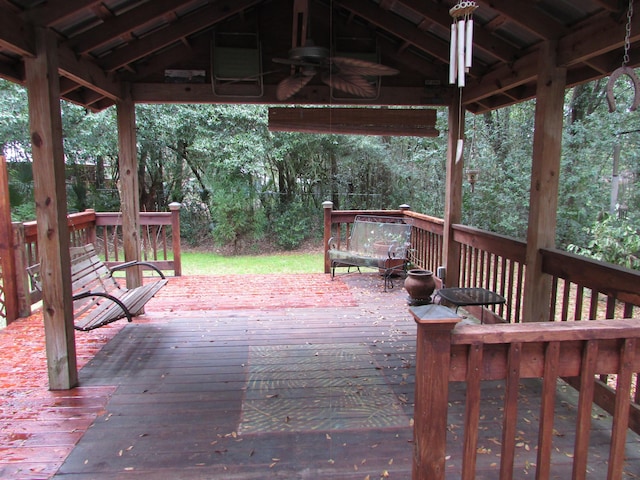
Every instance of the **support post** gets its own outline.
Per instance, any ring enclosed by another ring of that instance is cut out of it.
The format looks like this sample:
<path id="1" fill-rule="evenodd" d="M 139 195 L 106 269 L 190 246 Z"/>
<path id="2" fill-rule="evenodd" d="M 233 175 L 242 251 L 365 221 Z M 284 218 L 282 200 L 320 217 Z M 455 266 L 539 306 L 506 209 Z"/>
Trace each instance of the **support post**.
<path id="1" fill-rule="evenodd" d="M 551 289 L 551 277 L 542 273 L 542 258 L 539 252 L 541 248 L 554 248 L 555 242 L 563 123 L 564 99 L 566 84 L 566 68 L 556 67 L 557 47 L 556 42 L 544 42 L 539 51 L 538 78 L 536 96 L 535 122 L 530 195 L 530 204 L 527 239 L 526 267 L 522 322 L 539 322 L 548 320 L 549 305 Z"/>
<path id="2" fill-rule="evenodd" d="M 8 185 L 8 174 L 5 156 L 0 155 L 0 261 L 4 307 L 6 318 L 0 318 L 0 327 L 5 326 L 17 319 L 19 314 L 17 284 L 18 284 L 16 267 L 13 252 L 13 236 Z"/>
<path id="3" fill-rule="evenodd" d="M 446 170 L 445 210 L 444 217 L 443 250 L 447 279 L 447 286 L 452 287 L 458 286 L 460 275 L 460 245 L 453 240 L 453 225 L 461 222 L 462 210 L 462 188 L 464 165 L 462 148 L 464 139 L 464 109 L 459 95 L 455 95 L 449 108 L 447 161 Z"/>
<path id="4" fill-rule="evenodd" d="M 451 332 L 461 319 L 449 309 L 439 305 L 432 304 L 409 308 L 417 324 L 416 373 L 414 417 L 414 448 L 412 480 L 445 480 L 445 472 L 449 373 L 451 349 Z"/>
<path id="5" fill-rule="evenodd" d="M 18 317 L 25 318 L 31 315 L 31 310 L 32 302 L 30 293 L 31 289 L 30 279 L 27 270 L 28 265 L 25 244 L 25 237 L 24 224 L 20 222 L 15 222 L 12 224 L 13 236 L 13 253 L 16 271 L 16 284 L 18 303 Z"/>
<path id="6" fill-rule="evenodd" d="M 328 252 L 329 248 L 328 243 L 332 235 L 332 220 L 331 222 L 333 207 L 334 203 L 330 201 L 326 201 L 322 204 L 324 212 L 324 239 L 323 237 L 324 245 L 324 273 L 331 273 L 331 266 Z"/>
<path id="7" fill-rule="evenodd" d="M 181 246 L 180 223 L 180 215 L 181 203 L 177 202 L 173 202 L 168 205 L 171 212 L 172 234 L 172 246 L 174 261 L 174 276 L 181 276 Z"/>
<path id="8" fill-rule="evenodd" d="M 123 238 L 125 261 L 140 261 L 140 245 L 139 192 L 136 135 L 135 114 L 135 105 L 128 91 L 122 100 L 117 102 L 117 115 L 119 150 L 120 193 L 121 201 Z M 139 287 L 142 283 L 142 268 L 127 268 L 126 284 L 128 289 Z"/>
<path id="9" fill-rule="evenodd" d="M 57 55 L 57 37 L 52 33 L 39 28 L 35 30 L 36 57 L 25 57 L 25 74 L 28 93 L 30 127 L 33 161 L 34 190 L 36 209 L 38 248 L 42 274 L 43 314 L 50 390 L 70 389 L 78 384 L 72 301 L 69 244 L 69 232 L 67 224 L 66 190 Z"/>

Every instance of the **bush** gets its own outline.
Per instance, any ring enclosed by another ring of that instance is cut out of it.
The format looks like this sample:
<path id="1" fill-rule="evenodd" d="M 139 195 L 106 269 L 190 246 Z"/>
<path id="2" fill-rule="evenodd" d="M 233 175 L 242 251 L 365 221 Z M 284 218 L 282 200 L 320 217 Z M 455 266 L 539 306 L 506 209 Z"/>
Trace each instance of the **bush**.
<path id="1" fill-rule="evenodd" d="M 271 223 L 276 244 L 281 248 L 288 250 L 292 250 L 298 248 L 310 235 L 312 221 L 312 217 L 309 211 L 300 203 L 290 205 L 288 209 L 274 214 Z"/>

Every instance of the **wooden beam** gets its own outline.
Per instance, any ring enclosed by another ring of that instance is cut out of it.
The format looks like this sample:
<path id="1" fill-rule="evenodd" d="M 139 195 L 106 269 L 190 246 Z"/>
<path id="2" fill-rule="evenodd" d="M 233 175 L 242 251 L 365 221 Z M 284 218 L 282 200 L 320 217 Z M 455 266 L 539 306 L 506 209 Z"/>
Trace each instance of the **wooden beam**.
<path id="1" fill-rule="evenodd" d="M 38 250 L 42 267 L 43 313 L 49 380 L 51 390 L 69 389 L 77 385 L 78 380 L 76 358 L 70 271 L 69 238 L 67 223 L 65 166 L 62 137 L 62 123 L 60 110 L 56 40 L 53 34 L 36 28 L 36 45 L 37 57 L 24 59 L 29 103 L 30 133 L 32 144 L 33 166 L 37 225 Z"/>
<path id="2" fill-rule="evenodd" d="M 266 104 L 270 105 L 279 104 L 290 105 L 292 100 L 282 101 L 276 100 L 276 85 L 266 85 L 264 94 L 261 98 L 243 96 L 239 94 L 235 97 L 219 96 L 214 94 L 210 84 L 178 84 L 156 83 L 133 83 L 132 88 L 132 95 L 135 103 L 196 103 L 229 104 L 233 103 L 252 104 Z M 419 105 L 447 105 L 451 90 L 447 87 L 432 87 L 428 88 L 410 87 L 383 87 L 380 96 L 374 100 L 360 99 L 354 98 L 352 103 L 362 105 L 414 106 Z M 295 96 L 305 100 L 300 102 L 311 105 L 324 105 L 335 104 L 335 100 L 331 99 L 329 89 L 326 85 L 309 85 Z"/>
<path id="3" fill-rule="evenodd" d="M 436 119 L 436 110 L 428 109 L 345 108 L 269 108 L 269 131 L 290 131 L 314 133 L 341 134 L 379 135 L 392 136 L 410 136 L 433 137 L 438 136 L 439 132 L 435 127 Z"/>
<path id="4" fill-rule="evenodd" d="M 122 95 L 120 83 L 115 80 L 113 76 L 108 75 L 99 67 L 93 62 L 86 59 L 80 59 L 70 48 L 61 47 L 58 49 L 59 55 L 59 73 L 81 85 L 97 92 L 113 100 L 118 100 Z"/>
<path id="5" fill-rule="evenodd" d="M 5 49 L 25 57 L 31 57 L 35 55 L 34 33 L 31 25 L 25 22 L 18 16 L 4 10 L 0 16 L 0 45 L 1 49 Z"/>
<path id="6" fill-rule="evenodd" d="M 620 63 L 622 60 L 623 49 L 625 38 L 625 28 L 626 16 L 623 22 L 617 22 L 613 20 L 610 14 L 606 13 L 599 16 L 590 18 L 588 22 L 560 39 L 558 45 L 558 65 L 567 66 L 586 61 L 617 49 L 620 49 Z M 640 40 L 640 19 L 638 15 L 633 15 L 630 26 L 631 30 L 630 40 L 632 44 Z"/>
<path id="7" fill-rule="evenodd" d="M 548 320 L 548 307 L 551 289 L 551 276 L 543 274 L 541 248 L 553 248 L 555 244 L 563 120 L 564 97 L 566 85 L 566 68 L 556 66 L 556 53 L 555 42 L 545 42 L 540 51 L 539 60 L 539 73 L 537 86 L 530 197 L 529 219 L 528 224 L 525 287 L 522 319 L 526 322 L 540 322 Z"/>
<path id="8" fill-rule="evenodd" d="M 125 98 L 117 103 L 117 117 L 119 148 L 119 158 L 120 190 L 125 261 L 140 261 L 140 240 L 139 195 L 138 172 L 135 111 L 135 105 L 128 93 Z M 142 285 L 142 272 L 140 268 L 129 268 L 127 272 L 126 282 L 128 290 Z"/>

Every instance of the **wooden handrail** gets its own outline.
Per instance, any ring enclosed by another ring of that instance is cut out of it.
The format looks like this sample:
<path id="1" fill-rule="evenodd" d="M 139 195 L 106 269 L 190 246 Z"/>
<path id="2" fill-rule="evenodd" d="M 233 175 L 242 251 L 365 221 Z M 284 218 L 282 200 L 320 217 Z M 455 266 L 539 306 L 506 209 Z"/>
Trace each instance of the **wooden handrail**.
<path id="1" fill-rule="evenodd" d="M 563 377 L 577 377 L 581 386 L 577 412 L 573 466 L 575 478 L 583 478 L 586 471 L 594 390 L 595 374 L 617 374 L 617 393 L 612 410 L 613 417 L 607 479 L 621 478 L 624 460 L 627 425 L 639 428 L 640 408 L 631 398 L 634 372 L 640 371 L 640 324 L 635 320 L 618 319 L 593 322 L 558 322 L 539 324 L 465 325 L 458 323 L 454 315 L 442 311 L 440 306 L 412 307 L 411 312 L 418 325 L 416 371 L 414 466 L 413 480 L 437 480 L 445 478 L 444 469 L 447 450 L 447 435 L 446 420 L 449 403 L 448 382 L 466 382 L 466 396 L 462 467 L 462 479 L 475 479 L 479 427 L 480 393 L 482 382 L 492 380 L 505 380 L 501 450 L 496 460 L 496 478 L 512 478 L 517 437 L 518 387 L 522 378 L 539 378 L 541 382 L 537 461 L 533 464 L 538 471 L 538 478 L 545 478 L 550 468 L 554 420 L 554 406 L 558 381 Z"/>

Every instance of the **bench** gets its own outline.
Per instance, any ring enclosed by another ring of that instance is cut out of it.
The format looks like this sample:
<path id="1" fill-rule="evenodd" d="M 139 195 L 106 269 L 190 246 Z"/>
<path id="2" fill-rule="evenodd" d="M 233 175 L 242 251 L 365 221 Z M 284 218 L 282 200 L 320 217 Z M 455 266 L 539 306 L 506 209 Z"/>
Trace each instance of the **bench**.
<path id="1" fill-rule="evenodd" d="M 346 249 L 339 249 L 337 239 L 329 239 L 328 254 L 331 264 L 331 275 L 333 280 L 336 267 L 358 268 L 363 267 L 378 268 L 380 273 L 384 276 L 384 289 L 393 288 L 392 277 L 406 271 L 408 260 L 408 252 L 410 244 L 411 224 L 406 222 L 404 218 L 376 215 L 356 215 L 346 245 Z"/>
<path id="2" fill-rule="evenodd" d="M 74 306 L 74 326 L 76 330 L 86 331 L 94 329 L 124 318 L 131 322 L 133 317 L 141 313 L 144 306 L 168 281 L 160 270 L 151 263 L 134 261 L 126 262 L 109 269 L 98 257 L 92 244 L 70 248 L 71 264 L 71 277 Z M 136 266 L 142 266 L 153 270 L 159 274 L 160 278 L 147 283 L 139 287 L 128 289 L 122 286 L 113 276 L 113 272 Z M 35 264 L 27 269 L 35 288 L 41 291 L 41 264 Z"/>

